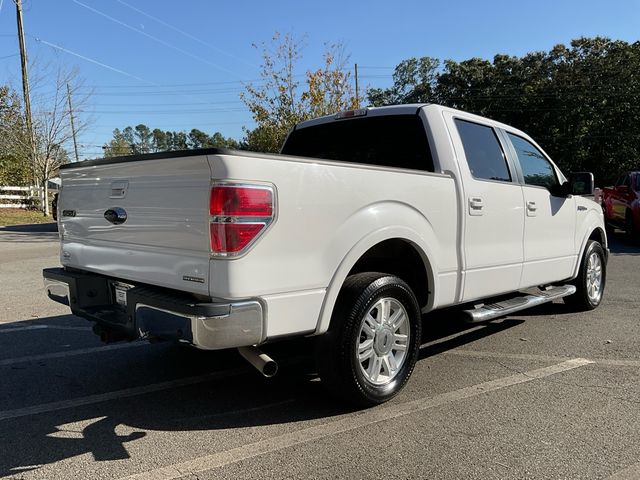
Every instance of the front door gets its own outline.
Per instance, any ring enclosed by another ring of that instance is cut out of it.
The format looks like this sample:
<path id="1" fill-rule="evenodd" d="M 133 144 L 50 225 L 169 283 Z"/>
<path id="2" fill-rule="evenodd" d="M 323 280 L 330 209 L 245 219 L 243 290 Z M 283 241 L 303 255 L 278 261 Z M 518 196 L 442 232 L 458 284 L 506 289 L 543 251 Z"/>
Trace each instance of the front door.
<path id="1" fill-rule="evenodd" d="M 563 280 L 569 278 L 572 274 L 576 259 L 575 239 L 576 219 L 576 202 L 572 196 L 562 197 L 552 195 L 550 190 L 560 182 L 556 169 L 543 152 L 528 140 L 512 133 L 506 133 L 513 147 L 524 180 L 523 191 L 525 207 L 524 242 L 524 261 L 520 288 L 525 288 L 542 285 Z"/>

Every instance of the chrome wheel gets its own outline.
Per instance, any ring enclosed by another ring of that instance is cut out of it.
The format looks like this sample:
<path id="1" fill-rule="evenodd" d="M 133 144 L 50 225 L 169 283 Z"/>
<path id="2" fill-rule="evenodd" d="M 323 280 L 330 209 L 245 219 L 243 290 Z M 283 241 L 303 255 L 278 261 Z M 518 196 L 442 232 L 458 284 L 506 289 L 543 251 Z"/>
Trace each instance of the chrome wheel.
<path id="1" fill-rule="evenodd" d="M 358 363 L 362 373 L 367 380 L 375 385 L 383 385 L 392 381 L 401 369 L 406 359 L 407 348 L 410 338 L 410 324 L 407 312 L 401 303 L 393 298 L 387 297 L 379 300 L 370 308 L 361 321 L 356 354 Z"/>
<path id="2" fill-rule="evenodd" d="M 589 256 L 587 263 L 586 276 L 586 289 L 589 300 L 594 304 L 599 303 L 602 293 L 602 282 L 603 276 L 602 261 L 598 253 L 594 252 Z"/>

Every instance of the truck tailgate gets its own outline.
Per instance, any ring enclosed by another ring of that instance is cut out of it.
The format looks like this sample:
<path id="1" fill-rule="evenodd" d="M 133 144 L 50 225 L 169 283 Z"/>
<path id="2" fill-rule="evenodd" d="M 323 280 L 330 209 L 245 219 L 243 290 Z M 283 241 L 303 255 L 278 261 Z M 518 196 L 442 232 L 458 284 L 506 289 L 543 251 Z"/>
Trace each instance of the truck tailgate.
<path id="1" fill-rule="evenodd" d="M 209 295 L 209 247 L 208 209 L 210 186 L 210 169 L 205 155 L 188 155 L 177 157 L 168 153 L 166 157 L 156 156 L 137 161 L 116 159 L 114 163 L 96 162 L 88 165 L 61 169 L 62 189 L 58 206 L 61 237 L 61 261 L 63 265 L 128 280 Z"/>

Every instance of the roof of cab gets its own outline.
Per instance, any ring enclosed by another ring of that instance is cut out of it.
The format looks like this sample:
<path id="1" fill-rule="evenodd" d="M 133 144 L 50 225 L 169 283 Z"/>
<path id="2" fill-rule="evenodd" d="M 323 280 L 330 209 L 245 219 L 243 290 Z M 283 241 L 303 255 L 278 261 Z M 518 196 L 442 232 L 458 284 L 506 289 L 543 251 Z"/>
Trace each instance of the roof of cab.
<path id="1" fill-rule="evenodd" d="M 421 104 L 408 104 L 379 107 L 366 107 L 360 110 L 366 110 L 366 117 L 388 115 L 401 115 L 416 114 L 419 109 L 427 105 L 425 102 Z M 308 127 L 324 123 L 332 122 L 337 119 L 335 114 L 319 117 L 298 123 L 295 127 L 295 129 Z M 358 117 L 349 117 L 353 119 Z"/>
<path id="2" fill-rule="evenodd" d="M 404 115 L 417 114 L 419 110 L 426 107 L 428 110 L 447 111 L 464 115 L 468 119 L 490 124 L 495 127 L 514 132 L 520 135 L 527 137 L 526 133 L 518 129 L 487 117 L 484 117 L 464 111 L 441 105 L 432 103 L 414 103 L 410 104 L 395 105 L 380 107 L 367 107 L 353 111 L 357 112 L 362 110 L 366 112 L 366 117 L 389 115 Z M 350 117 L 338 117 L 342 112 L 338 113 L 319 117 L 298 123 L 294 128 L 294 130 L 331 122 L 358 118 L 365 115 L 357 115 Z"/>

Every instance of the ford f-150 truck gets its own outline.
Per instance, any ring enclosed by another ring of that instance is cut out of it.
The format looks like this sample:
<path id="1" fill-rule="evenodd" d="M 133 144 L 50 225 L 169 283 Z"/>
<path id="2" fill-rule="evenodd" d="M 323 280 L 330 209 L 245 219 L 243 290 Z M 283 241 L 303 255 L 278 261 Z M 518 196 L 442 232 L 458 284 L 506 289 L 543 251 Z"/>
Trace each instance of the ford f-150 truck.
<path id="1" fill-rule="evenodd" d="M 630 239 L 637 239 L 640 234 L 640 171 L 631 171 L 620 176 L 615 186 L 602 188 L 602 206 L 607 226 L 623 228 Z"/>
<path id="2" fill-rule="evenodd" d="M 437 105 L 405 105 L 349 111 L 304 122 L 293 128 L 279 155 L 213 149 L 162 153 L 93 160 L 66 165 L 61 169 L 62 187 L 58 205 L 62 268 L 46 269 L 43 274 L 48 297 L 70 306 L 72 313 L 92 321 L 104 339 L 170 339 L 204 349 L 239 348 L 240 352 L 266 375 L 275 374 L 276 364 L 257 347 L 287 337 L 316 336 L 318 371 L 323 383 L 336 393 L 362 405 L 379 404 L 394 396 L 406 383 L 414 367 L 421 342 L 421 314 L 458 304 L 470 321 L 485 321 L 560 298 L 580 309 L 594 309 L 601 302 L 606 280 L 607 242 L 600 205 L 582 196 L 593 192 L 593 175 L 581 173 L 566 178 L 545 153 L 526 133 L 495 121 Z"/>

